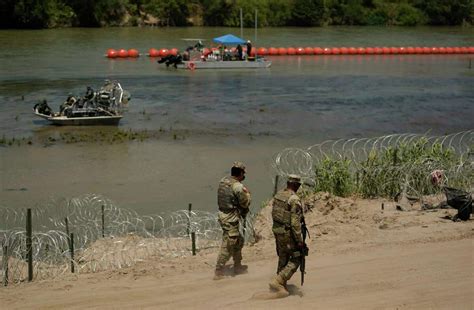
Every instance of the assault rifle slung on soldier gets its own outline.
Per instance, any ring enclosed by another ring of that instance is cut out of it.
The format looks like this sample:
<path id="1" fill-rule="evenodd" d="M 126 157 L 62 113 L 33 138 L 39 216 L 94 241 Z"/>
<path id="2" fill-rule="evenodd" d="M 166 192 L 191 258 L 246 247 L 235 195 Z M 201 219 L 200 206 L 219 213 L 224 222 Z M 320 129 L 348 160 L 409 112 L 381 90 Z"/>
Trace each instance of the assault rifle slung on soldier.
<path id="1" fill-rule="evenodd" d="M 302 287 L 304 283 L 305 271 L 305 257 L 309 255 L 308 254 L 309 250 L 306 244 L 306 237 L 307 235 L 309 239 L 310 237 L 309 230 L 308 230 L 305 222 L 304 215 L 301 222 L 302 237 L 303 239 L 303 247 L 300 254 L 301 254 L 300 258 L 301 262 L 300 263 L 301 281 L 301 285 Z"/>

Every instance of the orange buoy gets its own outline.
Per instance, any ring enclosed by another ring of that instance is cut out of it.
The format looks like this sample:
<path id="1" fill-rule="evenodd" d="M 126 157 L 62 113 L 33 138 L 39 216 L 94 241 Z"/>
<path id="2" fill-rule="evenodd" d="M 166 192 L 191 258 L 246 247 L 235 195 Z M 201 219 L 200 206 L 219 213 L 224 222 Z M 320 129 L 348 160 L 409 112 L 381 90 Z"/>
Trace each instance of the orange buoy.
<path id="1" fill-rule="evenodd" d="M 313 55 L 314 53 L 314 49 L 311 47 L 305 47 L 304 50 L 305 55 Z"/>
<path id="2" fill-rule="evenodd" d="M 139 54 L 138 50 L 134 49 L 129 49 L 128 52 L 128 56 L 134 58 L 140 57 L 139 56 Z"/>
<path id="3" fill-rule="evenodd" d="M 350 47 L 349 50 L 349 54 L 352 55 L 353 55 L 357 54 L 357 49 L 354 47 Z"/>
<path id="4" fill-rule="evenodd" d="M 329 49 L 331 50 L 331 54 L 334 55 L 339 55 L 340 53 L 340 49 L 336 47 Z"/>
<path id="5" fill-rule="evenodd" d="M 328 47 L 324 48 L 323 49 L 323 54 L 326 55 L 330 55 L 332 51 L 331 48 L 326 48 Z"/>
<path id="6" fill-rule="evenodd" d="M 290 55 L 296 55 L 296 49 L 292 47 L 288 47 L 290 48 L 287 48 L 287 54 Z"/>
<path id="7" fill-rule="evenodd" d="M 296 50 L 296 54 L 299 55 L 304 55 L 305 53 L 305 52 L 304 48 L 300 47 L 299 46 Z"/>
<path id="8" fill-rule="evenodd" d="M 388 47 L 382 47 L 382 53 L 385 54 L 391 54 L 391 49 Z"/>
<path id="9" fill-rule="evenodd" d="M 367 47 L 366 50 L 366 54 L 367 54 L 371 55 L 375 53 L 374 50 L 375 49 L 371 47 Z"/>
<path id="10" fill-rule="evenodd" d="M 431 47 L 430 49 L 430 53 L 434 54 L 438 54 L 439 52 L 439 48 L 437 47 Z"/>
<path id="11" fill-rule="evenodd" d="M 274 47 L 270 47 L 268 50 L 268 54 L 271 55 L 278 55 L 279 53 L 278 54 L 278 49 Z"/>
<path id="12" fill-rule="evenodd" d="M 440 54 L 446 54 L 446 48 L 444 47 L 439 47 L 438 50 Z"/>
<path id="13" fill-rule="evenodd" d="M 281 47 L 279 48 L 278 49 L 278 54 L 281 55 L 287 55 L 287 49 L 282 47 Z"/>
<path id="14" fill-rule="evenodd" d="M 168 49 L 161 49 L 159 52 L 159 56 L 161 57 L 165 57 L 169 55 L 170 53 Z"/>
<path id="15" fill-rule="evenodd" d="M 366 54 L 366 49 L 362 47 L 358 47 L 360 48 L 357 48 L 357 54 L 364 55 L 362 54 Z"/>
<path id="16" fill-rule="evenodd" d="M 173 47 L 170 51 L 169 49 L 169 54 L 175 56 L 178 54 L 178 49 L 174 48 Z"/>
<path id="17" fill-rule="evenodd" d="M 323 53 L 323 49 L 319 47 L 314 47 L 313 50 L 314 54 L 317 55 L 322 55 Z"/>
<path id="18" fill-rule="evenodd" d="M 345 55 L 346 55 L 350 52 L 349 51 L 347 47 L 341 47 L 340 50 L 340 54 Z"/>
<path id="19" fill-rule="evenodd" d="M 416 54 L 423 54 L 424 52 L 423 48 L 421 47 L 415 47 L 414 49 Z"/>
<path id="20" fill-rule="evenodd" d="M 431 54 L 432 53 L 430 48 L 428 47 L 422 47 L 423 53 L 424 54 Z"/>
<path id="21" fill-rule="evenodd" d="M 150 48 L 148 54 L 151 57 L 157 57 L 159 56 L 159 52 L 158 50 L 154 48 Z"/>
<path id="22" fill-rule="evenodd" d="M 457 54 L 461 53 L 461 51 L 459 47 L 453 47 L 453 53 Z"/>
<path id="23" fill-rule="evenodd" d="M 123 58 L 129 57 L 128 56 L 128 54 L 127 50 L 124 49 L 120 49 L 118 52 L 118 57 Z"/>
<path id="24" fill-rule="evenodd" d="M 107 57 L 110 58 L 116 58 L 118 55 L 117 51 L 113 49 L 108 49 L 107 53 Z"/>
<path id="25" fill-rule="evenodd" d="M 468 51 L 470 54 L 474 54 L 474 47 L 468 47 Z"/>
<path id="26" fill-rule="evenodd" d="M 390 48 L 391 54 L 399 54 L 399 48 L 397 47 L 392 47 Z"/>
<path id="27" fill-rule="evenodd" d="M 469 51 L 467 47 L 460 47 L 460 53 L 465 54 L 469 53 Z"/>
<path id="28" fill-rule="evenodd" d="M 268 55 L 268 50 L 264 47 L 260 47 L 257 52 L 259 56 L 260 55 L 263 56 Z"/>
<path id="29" fill-rule="evenodd" d="M 407 54 L 407 49 L 404 47 L 399 47 L 399 54 Z"/>
<path id="30" fill-rule="evenodd" d="M 452 47 L 446 47 L 446 49 L 445 49 L 447 54 L 453 54 L 453 52 L 454 52 Z"/>
<path id="31" fill-rule="evenodd" d="M 409 54 L 415 54 L 415 49 L 412 47 L 408 47 L 404 48 L 406 52 L 404 53 Z"/>
<path id="32" fill-rule="evenodd" d="M 383 54 L 383 52 L 382 48 L 378 47 L 375 47 L 374 50 L 374 54 L 381 55 L 379 54 Z"/>

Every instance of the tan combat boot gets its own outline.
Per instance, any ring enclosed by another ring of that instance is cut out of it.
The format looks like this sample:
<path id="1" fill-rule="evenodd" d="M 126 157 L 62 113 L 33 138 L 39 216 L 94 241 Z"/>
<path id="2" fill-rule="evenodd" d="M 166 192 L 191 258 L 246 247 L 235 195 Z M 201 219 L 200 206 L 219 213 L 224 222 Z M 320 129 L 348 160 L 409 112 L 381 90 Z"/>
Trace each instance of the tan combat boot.
<path id="1" fill-rule="evenodd" d="M 248 272 L 248 267 L 247 265 L 243 265 L 239 263 L 235 264 L 234 265 L 234 275 L 244 274 Z"/>
<path id="2" fill-rule="evenodd" d="M 289 296 L 289 292 L 287 291 L 285 287 L 286 281 L 279 275 L 278 275 L 274 277 L 269 284 L 270 289 L 279 295 L 279 297 L 284 297 Z"/>
<path id="3" fill-rule="evenodd" d="M 224 278 L 224 273 L 222 269 L 216 269 L 215 272 L 215 276 L 214 274 L 213 280 L 220 280 Z"/>

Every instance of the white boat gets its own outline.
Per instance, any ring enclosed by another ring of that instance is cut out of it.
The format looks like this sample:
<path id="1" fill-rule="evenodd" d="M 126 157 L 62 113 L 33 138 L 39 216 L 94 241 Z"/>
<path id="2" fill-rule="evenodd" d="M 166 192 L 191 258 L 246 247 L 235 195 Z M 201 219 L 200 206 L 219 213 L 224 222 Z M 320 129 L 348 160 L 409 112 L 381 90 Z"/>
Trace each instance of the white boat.
<path id="1" fill-rule="evenodd" d="M 202 69 L 250 69 L 269 68 L 273 62 L 260 58 L 256 59 L 258 60 L 253 61 L 249 61 L 245 60 L 241 61 L 224 61 L 220 60 L 216 61 L 210 60 L 184 61 L 176 66 L 179 69 L 187 69 L 191 70 Z"/>
<path id="2" fill-rule="evenodd" d="M 119 121 L 124 116 L 120 115 L 100 116 L 82 116 L 78 117 L 56 116 L 46 115 L 39 113 L 35 111 L 35 115 L 41 118 L 45 119 L 49 121 L 55 125 L 68 125 L 72 126 L 81 125 L 118 125 Z"/>
<path id="3" fill-rule="evenodd" d="M 162 58 L 157 62 L 161 64 L 164 63 L 167 67 L 172 66 L 178 69 L 186 69 L 190 70 L 203 69 L 254 69 L 269 68 L 273 63 L 262 57 L 251 57 L 243 56 L 241 47 L 241 55 L 236 54 L 236 50 L 226 48 L 226 46 L 233 45 L 239 46 L 247 41 L 230 34 L 219 37 L 213 38 L 213 42 L 220 44 L 221 48 L 215 48 L 211 49 L 203 48 L 202 39 L 184 39 L 188 44 L 188 46 L 183 54 L 169 55 Z M 189 45 L 192 41 L 196 41 L 199 43 Z"/>
<path id="4" fill-rule="evenodd" d="M 100 91 L 95 93 L 91 92 L 91 97 L 87 99 L 84 97 L 77 100 L 73 97 L 69 96 L 67 101 L 61 107 L 61 111 L 55 114 L 44 99 L 41 103 L 35 105 L 33 109 L 35 115 L 48 121 L 55 125 L 117 125 L 123 116 L 122 113 L 123 105 L 128 103 L 130 95 L 124 91 L 119 82 L 109 83 L 100 88 Z"/>

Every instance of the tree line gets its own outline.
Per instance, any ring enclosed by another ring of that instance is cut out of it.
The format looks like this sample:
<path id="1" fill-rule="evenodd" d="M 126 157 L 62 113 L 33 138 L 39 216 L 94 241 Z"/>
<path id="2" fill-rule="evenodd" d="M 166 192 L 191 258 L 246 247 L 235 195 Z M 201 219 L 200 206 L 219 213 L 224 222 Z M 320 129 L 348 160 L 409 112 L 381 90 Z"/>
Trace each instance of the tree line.
<path id="1" fill-rule="evenodd" d="M 236 27 L 240 26 L 240 8 L 243 12 L 243 23 L 245 27 L 253 27 L 256 8 L 258 11 L 258 27 L 299 26 L 308 27 L 334 25 L 374 25 L 397 26 L 436 25 L 464 25 L 469 26 L 474 23 L 474 0 L 468 0 L 192 0 L 188 1 L 184 0 L 0 0 L 0 28 L 40 28 L 73 27 L 136 26 L 149 24 L 161 26 L 221 26 Z"/>

